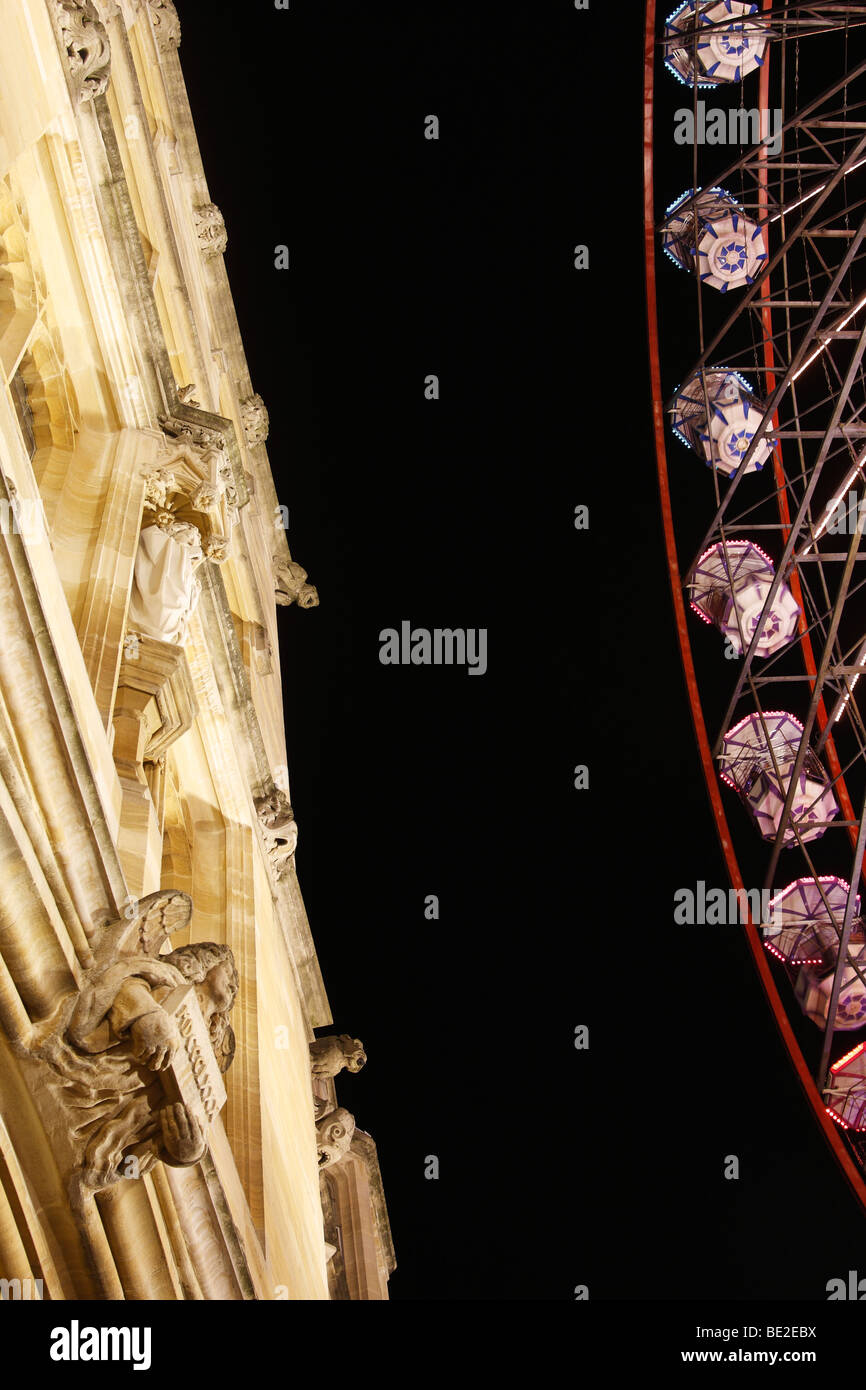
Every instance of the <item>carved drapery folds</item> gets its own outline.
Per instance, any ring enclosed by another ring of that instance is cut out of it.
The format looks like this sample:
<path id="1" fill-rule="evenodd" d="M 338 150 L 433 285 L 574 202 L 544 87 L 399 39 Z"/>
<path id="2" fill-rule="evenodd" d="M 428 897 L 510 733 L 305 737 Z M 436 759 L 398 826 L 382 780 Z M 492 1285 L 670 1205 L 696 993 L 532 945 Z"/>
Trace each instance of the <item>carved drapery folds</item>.
<path id="1" fill-rule="evenodd" d="M 332 1078 L 345 1068 L 354 1073 L 359 1072 L 368 1060 L 360 1039 L 354 1039 L 349 1035 L 330 1035 L 310 1043 L 311 1071 L 313 1076 Z"/>
<path id="2" fill-rule="evenodd" d="M 261 395 L 255 394 L 241 403 L 241 419 L 248 447 L 255 447 L 266 442 L 269 432 L 269 417 Z"/>
<path id="3" fill-rule="evenodd" d="M 227 246 L 227 233 L 223 217 L 216 205 L 211 202 L 193 208 L 193 214 L 196 232 L 201 252 L 207 260 L 224 253 Z"/>
<path id="4" fill-rule="evenodd" d="M 60 46 L 65 56 L 69 81 L 75 100 L 81 103 L 92 100 L 106 91 L 110 78 L 110 47 L 107 33 L 92 0 L 48 0 Z"/>
<path id="5" fill-rule="evenodd" d="M 203 559 L 201 533 L 194 524 L 176 520 L 168 510 L 160 508 L 155 523 L 142 528 L 135 562 L 128 614 L 128 629 L 166 644 L 181 645 L 186 640 L 188 624 L 200 596 L 200 587 L 194 572 Z"/>
<path id="6" fill-rule="evenodd" d="M 181 39 L 181 30 L 180 21 L 175 6 L 171 0 L 146 0 L 157 44 L 161 51 L 166 52 L 179 47 Z"/>
<path id="7" fill-rule="evenodd" d="M 183 644 L 200 589 L 194 572 L 205 559 L 221 564 L 228 556 L 239 503 L 232 468 L 221 437 L 211 432 L 196 432 L 203 442 L 197 443 L 192 429 L 177 427 L 166 419 L 162 427 L 175 436 L 176 449 L 146 480 L 144 515 L 129 610 L 129 627 L 165 642 Z"/>
<path id="8" fill-rule="evenodd" d="M 274 557 L 275 598 L 277 605 L 284 606 L 296 603 L 299 608 L 308 609 L 319 605 L 319 596 L 316 587 L 307 583 L 307 572 L 297 562 Z"/>
<path id="9" fill-rule="evenodd" d="M 278 882 L 285 868 L 295 851 L 298 837 L 298 831 L 293 809 L 286 793 L 277 788 L 267 795 L 256 798 L 254 804 L 263 835 L 270 865 L 274 877 Z"/>
<path id="10" fill-rule="evenodd" d="M 164 752 L 191 726 L 197 711 L 183 645 L 201 592 L 197 571 L 205 559 L 221 564 L 228 557 L 238 506 L 233 470 L 221 434 L 164 416 L 162 426 L 172 443 L 163 461 L 146 476 L 143 514 L 126 617 L 126 631 L 113 715 L 115 733 L 114 758 L 124 796 L 119 842 L 127 858 L 126 872 L 135 892 L 153 886 L 160 858 L 164 801 Z"/>
<path id="11" fill-rule="evenodd" d="M 131 906 L 130 917 L 105 926 L 95 951 L 95 963 L 84 973 L 79 990 L 68 993 L 59 1003 L 31 1055 L 45 1065 L 47 1088 L 59 1106 L 66 1148 L 71 1152 L 73 1174 L 81 1192 L 101 1190 L 122 1179 L 142 1176 L 159 1160 L 175 1166 L 193 1165 L 205 1152 L 208 1125 L 226 1101 L 222 1076 L 234 1055 L 234 1036 L 228 1019 L 237 993 L 238 977 L 229 947 L 203 942 L 160 955 L 160 948 L 172 933 L 187 927 L 193 905 L 185 894 L 162 890 Z"/>
<path id="12" fill-rule="evenodd" d="M 162 425 L 175 444 L 164 463 L 147 475 L 143 517 L 128 613 L 128 630 L 145 634 L 160 642 L 181 645 L 186 640 L 188 625 L 201 591 L 195 572 L 204 559 L 221 564 L 228 556 L 239 502 L 232 469 L 222 438 L 213 431 L 195 429 L 163 416 Z"/>

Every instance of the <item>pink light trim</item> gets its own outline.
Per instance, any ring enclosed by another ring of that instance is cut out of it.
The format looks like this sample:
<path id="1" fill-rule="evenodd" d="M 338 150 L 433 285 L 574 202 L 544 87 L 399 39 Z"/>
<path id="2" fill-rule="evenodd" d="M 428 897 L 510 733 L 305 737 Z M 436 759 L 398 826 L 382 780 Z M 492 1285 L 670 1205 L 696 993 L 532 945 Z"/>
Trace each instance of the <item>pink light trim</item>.
<path id="1" fill-rule="evenodd" d="M 781 710 L 763 711 L 763 717 L 765 721 L 775 717 L 787 718 L 802 732 L 803 726 L 801 722 L 788 711 Z M 760 721 L 761 715 L 757 712 L 747 716 L 727 732 L 724 741 L 726 742 L 748 724 L 756 720 Z"/>
<path id="2" fill-rule="evenodd" d="M 830 1070 L 834 1074 L 845 1065 L 863 1052 L 866 1047 L 866 1043 L 862 1042 L 831 1066 Z"/>
<path id="3" fill-rule="evenodd" d="M 839 1126 L 845 1130 L 849 1129 L 850 1125 L 843 1119 L 830 1107 L 825 1107 L 827 1113 Z"/>
<path id="4" fill-rule="evenodd" d="M 700 556 L 695 568 L 697 569 L 708 556 L 718 551 L 724 554 L 726 548 L 730 550 L 736 548 L 745 548 L 749 547 L 755 550 L 773 569 L 775 574 L 775 566 L 773 561 L 760 547 L 750 540 L 730 540 L 724 542 L 720 541 L 713 544 Z"/>

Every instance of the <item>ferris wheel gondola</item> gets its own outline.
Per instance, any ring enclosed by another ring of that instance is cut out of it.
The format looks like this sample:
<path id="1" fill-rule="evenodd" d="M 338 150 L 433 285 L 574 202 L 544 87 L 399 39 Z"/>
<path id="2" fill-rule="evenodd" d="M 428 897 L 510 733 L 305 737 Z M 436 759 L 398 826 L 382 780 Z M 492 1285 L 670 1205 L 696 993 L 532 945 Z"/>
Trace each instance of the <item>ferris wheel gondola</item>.
<path id="1" fill-rule="evenodd" d="M 859 1150 L 846 1144 L 846 1132 L 866 1128 L 866 1061 L 838 1059 L 856 1029 L 866 1029 L 866 943 L 857 894 L 866 877 L 866 682 L 858 686 L 866 651 L 866 94 L 866 3 L 781 3 L 770 0 L 686 0 L 664 22 L 648 0 L 645 78 L 645 216 L 647 289 L 657 462 L 667 553 L 682 662 L 710 800 L 733 888 L 744 889 L 739 845 L 756 826 L 766 847 L 763 892 L 774 895 L 776 921 L 746 925 L 746 937 L 777 1023 L 818 1122 L 865 1210 L 866 1174 Z M 696 119 L 701 88 L 715 88 L 714 100 L 753 106 L 761 115 L 762 138 L 733 152 L 696 142 L 683 148 L 673 188 L 658 186 L 653 115 L 656 84 L 672 75 L 690 89 Z M 674 269 L 693 278 L 693 359 L 670 380 L 677 345 L 660 339 L 656 305 Z M 708 467 L 689 474 L 687 525 L 680 525 L 668 478 L 668 426 Z M 695 618 L 712 625 L 726 637 L 725 657 L 694 659 Z M 679 543 L 703 511 L 701 542 L 681 557 Z M 801 1042 L 796 1019 L 804 1015 L 817 1028 L 815 1048 Z M 795 859 L 799 876 L 783 890 L 776 882 L 783 856 L 787 871 Z M 725 781 L 739 793 L 741 819 L 719 790 Z M 771 110 L 781 114 L 772 142 L 767 136 Z M 708 728 L 706 708 L 725 712 Z"/>

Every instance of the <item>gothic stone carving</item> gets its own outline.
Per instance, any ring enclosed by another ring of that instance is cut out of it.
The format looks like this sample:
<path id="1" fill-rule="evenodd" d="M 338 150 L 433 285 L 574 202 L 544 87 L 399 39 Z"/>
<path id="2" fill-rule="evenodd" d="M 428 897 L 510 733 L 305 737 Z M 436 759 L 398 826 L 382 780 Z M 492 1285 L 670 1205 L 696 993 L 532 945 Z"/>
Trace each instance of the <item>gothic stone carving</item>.
<path id="1" fill-rule="evenodd" d="M 288 797 L 282 790 L 275 788 L 270 794 L 255 799 L 255 807 L 262 830 L 269 859 L 275 877 L 278 881 L 285 867 L 296 850 L 298 831 L 293 811 Z"/>
<path id="2" fill-rule="evenodd" d="M 212 943 L 198 943 L 161 955 L 160 948 L 170 935 L 187 926 L 193 905 L 185 894 L 161 890 L 137 903 L 130 918 L 107 925 L 96 948 L 94 965 L 85 972 L 79 989 L 62 998 L 33 1054 L 50 1067 L 50 1086 L 65 1111 L 80 1191 L 97 1191 L 125 1178 L 143 1175 L 159 1160 L 180 1167 L 196 1163 L 205 1151 L 207 1125 L 226 1099 L 221 1077 L 234 1056 L 234 1036 L 228 1019 L 238 990 L 238 978 L 230 948 Z"/>
<path id="3" fill-rule="evenodd" d="M 170 0 L 148 0 L 150 16 L 157 44 L 160 49 L 165 52 L 179 47 L 181 39 L 181 32 L 180 21 L 174 3 Z"/>
<path id="4" fill-rule="evenodd" d="M 261 396 L 255 393 L 253 396 L 243 401 L 241 405 L 241 412 L 242 424 L 247 442 L 250 447 L 254 447 L 264 443 L 268 439 L 269 427 L 269 417 Z"/>
<path id="5" fill-rule="evenodd" d="M 190 522 L 176 520 L 170 511 L 159 509 L 155 524 L 144 527 L 140 534 L 127 619 L 130 629 L 162 643 L 180 645 L 186 640 L 189 621 L 200 595 L 200 587 L 194 572 L 203 560 L 202 537 L 198 528 Z"/>
<path id="6" fill-rule="evenodd" d="M 104 93 L 108 86 L 110 75 L 110 47 L 107 34 L 92 0 L 51 0 L 52 13 L 61 46 L 65 53 L 69 79 L 77 101 L 84 102 Z"/>
<path id="7" fill-rule="evenodd" d="M 319 605 L 319 597 L 316 587 L 307 583 L 307 573 L 301 566 L 292 560 L 287 561 L 274 557 L 275 597 L 277 605 L 287 606 L 294 602 L 299 608 L 308 609 Z"/>
<path id="8" fill-rule="evenodd" d="M 349 1150 L 355 1128 L 355 1119 L 345 1108 L 337 1107 L 323 1116 L 316 1124 L 317 1136 L 318 1164 L 320 1170 L 332 1166 L 340 1161 Z"/>
<path id="9" fill-rule="evenodd" d="M 156 525 L 177 540 L 195 541 L 190 532 L 175 529 L 175 523 L 185 523 L 199 532 L 202 557 L 215 563 L 223 563 L 229 554 L 233 527 L 237 520 L 239 502 L 232 467 L 221 436 L 213 431 L 191 430 L 165 416 L 162 428 L 174 438 L 175 446 L 166 461 L 146 477 L 144 526 Z"/>
<path id="10" fill-rule="evenodd" d="M 194 208 L 193 212 L 196 232 L 200 248 L 205 258 L 209 259 L 225 253 L 227 245 L 227 233 L 222 215 L 215 204 L 209 203 Z"/>
<path id="11" fill-rule="evenodd" d="M 196 423 L 192 423 L 173 415 L 165 414 L 158 417 L 162 429 L 165 434 L 178 441 L 179 445 L 194 445 L 200 448 L 211 448 L 222 449 L 225 443 L 223 434 L 218 430 Z M 185 387 L 180 390 L 185 391 L 189 388 Z M 181 404 L 190 404 L 182 400 Z"/>
<path id="12" fill-rule="evenodd" d="M 355 1074 L 365 1065 L 367 1058 L 361 1041 L 345 1035 L 330 1035 L 310 1043 L 311 1070 L 314 1077 L 335 1077 L 344 1067 Z"/>

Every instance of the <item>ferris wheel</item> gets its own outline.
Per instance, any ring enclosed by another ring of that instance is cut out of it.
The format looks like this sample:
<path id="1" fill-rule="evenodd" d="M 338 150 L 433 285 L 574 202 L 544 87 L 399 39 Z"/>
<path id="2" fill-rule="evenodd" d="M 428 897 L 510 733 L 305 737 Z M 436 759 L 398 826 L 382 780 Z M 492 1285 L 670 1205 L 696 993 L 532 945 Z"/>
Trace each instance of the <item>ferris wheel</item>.
<path id="1" fill-rule="evenodd" d="M 861 1204 L 866 1208 L 866 922 L 866 866 L 866 658 L 866 3 L 775 3 L 771 0 L 687 0 L 665 17 L 647 0 L 645 63 L 645 238 L 649 338 L 657 462 L 668 564 L 686 685 L 712 810 L 733 889 L 760 888 L 764 909 L 744 920 L 746 938 L 788 1052 L 825 1136 Z M 673 126 L 658 119 L 671 89 L 674 83 L 681 103 Z M 761 865 L 760 882 L 745 883 L 742 864 Z"/>

